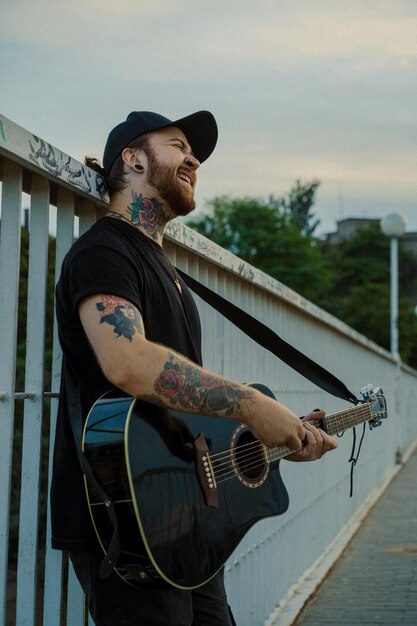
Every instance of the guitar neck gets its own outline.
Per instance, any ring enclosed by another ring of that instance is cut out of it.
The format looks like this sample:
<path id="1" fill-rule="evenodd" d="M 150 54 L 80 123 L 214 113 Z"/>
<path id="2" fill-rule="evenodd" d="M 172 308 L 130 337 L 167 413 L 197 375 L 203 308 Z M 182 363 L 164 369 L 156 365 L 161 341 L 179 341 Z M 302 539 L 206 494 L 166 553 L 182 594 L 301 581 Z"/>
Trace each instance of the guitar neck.
<path id="1" fill-rule="evenodd" d="M 369 421 L 372 416 L 370 403 L 364 403 L 357 406 L 329 415 L 324 418 L 317 420 L 310 420 L 311 424 L 326 431 L 331 436 L 341 433 L 362 423 Z M 268 463 L 284 458 L 295 451 L 287 447 L 278 447 L 268 448 L 264 446 L 265 457 Z"/>

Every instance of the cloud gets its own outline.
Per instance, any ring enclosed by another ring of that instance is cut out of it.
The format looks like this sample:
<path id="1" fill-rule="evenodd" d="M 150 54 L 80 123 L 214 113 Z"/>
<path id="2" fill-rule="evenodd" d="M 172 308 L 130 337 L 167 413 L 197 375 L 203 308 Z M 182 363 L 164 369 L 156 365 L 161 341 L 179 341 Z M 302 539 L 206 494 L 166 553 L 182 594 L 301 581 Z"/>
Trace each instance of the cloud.
<path id="1" fill-rule="evenodd" d="M 275 56 L 278 52 L 284 62 L 293 65 L 313 61 L 324 60 L 328 65 L 335 59 L 353 59 L 355 63 L 359 58 L 365 66 L 374 60 L 401 59 L 416 58 L 415 34 L 417 29 L 417 12 L 413 15 L 396 15 L 389 17 L 383 12 L 369 11 L 369 3 L 362 3 L 361 11 L 351 12 L 347 3 L 346 12 L 336 20 L 333 10 L 321 14 L 315 2 L 288 28 L 288 24 L 255 24 L 249 32 L 254 44 L 253 48 L 258 56 Z"/>
<path id="2" fill-rule="evenodd" d="M 167 61 L 178 54 L 188 69 L 197 60 L 196 66 L 208 69 L 221 60 L 225 72 L 231 65 L 238 64 L 242 69 L 245 62 L 262 60 L 267 64 L 283 61 L 295 65 L 317 59 L 330 60 L 338 57 L 363 58 L 363 54 L 385 58 L 404 58 L 416 56 L 415 37 L 417 22 L 417 10 L 413 2 L 396 2 L 394 6 L 386 0 L 376 3 L 369 0 L 343 2 L 336 0 L 313 3 L 258 0 L 256 4 L 249 0 L 221 2 L 214 0 L 209 3 L 199 0 L 179 0 L 175 3 L 153 0 L 126 0 L 117 4 L 109 0 L 73 0 L 70 4 L 51 0 L 40 0 L 35 4 L 26 0 L 3 0 L 0 33 L 10 41 L 37 48 L 69 48 L 75 56 L 86 49 L 98 52 L 91 61 L 98 61 L 100 53 L 106 57 L 117 49 L 121 54 L 140 49 L 146 58 L 148 50 Z M 138 57 L 125 59 L 132 70 L 139 61 Z"/>
<path id="3" fill-rule="evenodd" d="M 224 192 L 245 195 L 252 194 L 284 193 L 295 179 L 320 178 L 329 199 L 332 193 L 337 204 L 340 183 L 352 199 L 360 192 L 372 208 L 379 193 L 381 206 L 384 198 L 415 198 L 415 164 L 417 89 L 417 6 L 414 0 L 316 0 L 312 3 L 299 0 L 179 0 L 175 3 L 159 0 L 124 0 L 118 4 L 107 0 L 74 0 L 70 3 L 48 0 L 2 0 L 0 7 L 0 53 L 2 60 L 2 85 L 0 109 L 7 116 L 81 160 L 85 153 L 100 155 L 109 129 L 134 109 L 158 110 L 173 118 L 204 107 L 212 110 L 219 122 L 220 138 L 215 154 L 201 170 L 200 199 Z"/>

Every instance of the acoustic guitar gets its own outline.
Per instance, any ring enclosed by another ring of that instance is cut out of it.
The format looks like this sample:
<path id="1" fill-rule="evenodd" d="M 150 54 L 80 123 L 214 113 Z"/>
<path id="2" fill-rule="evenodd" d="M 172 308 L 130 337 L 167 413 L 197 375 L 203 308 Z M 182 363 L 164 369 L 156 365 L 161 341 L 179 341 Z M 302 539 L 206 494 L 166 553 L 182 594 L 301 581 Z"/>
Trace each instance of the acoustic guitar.
<path id="1" fill-rule="evenodd" d="M 96 476 L 114 505 L 117 516 L 121 543 L 121 551 L 114 569 L 126 582 L 136 586 L 172 586 L 183 589 L 192 589 L 204 584 L 220 569 L 249 529 L 259 520 L 284 513 L 288 507 L 289 499 L 279 471 L 280 460 L 294 451 L 285 447 L 267 448 L 255 438 L 246 424 L 227 418 L 217 418 L 168 410 L 128 397 L 122 397 L 108 393 L 95 403 L 88 416 L 84 427 L 82 449 L 93 468 Z M 362 390 L 362 400 L 358 405 L 311 422 L 333 436 L 366 421 L 372 428 L 378 426 L 387 415 L 385 399 L 381 389 L 368 386 Z M 103 500 L 84 476 L 88 503 L 94 528 L 103 551 L 107 553 L 113 531 Z M 265 385 L 253 384 L 256 388 L 272 398 L 272 393 Z"/>

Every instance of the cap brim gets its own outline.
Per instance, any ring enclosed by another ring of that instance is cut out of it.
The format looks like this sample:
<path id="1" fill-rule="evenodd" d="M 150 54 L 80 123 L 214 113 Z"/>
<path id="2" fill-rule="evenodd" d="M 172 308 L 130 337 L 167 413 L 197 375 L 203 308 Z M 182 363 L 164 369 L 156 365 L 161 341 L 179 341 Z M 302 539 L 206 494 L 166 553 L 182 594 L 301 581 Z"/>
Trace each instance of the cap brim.
<path id="1" fill-rule="evenodd" d="M 184 133 L 190 145 L 194 155 L 200 163 L 206 160 L 212 153 L 216 145 L 218 137 L 218 128 L 214 116 L 208 111 L 200 111 L 165 125 L 167 127 L 173 126 L 181 129 Z"/>

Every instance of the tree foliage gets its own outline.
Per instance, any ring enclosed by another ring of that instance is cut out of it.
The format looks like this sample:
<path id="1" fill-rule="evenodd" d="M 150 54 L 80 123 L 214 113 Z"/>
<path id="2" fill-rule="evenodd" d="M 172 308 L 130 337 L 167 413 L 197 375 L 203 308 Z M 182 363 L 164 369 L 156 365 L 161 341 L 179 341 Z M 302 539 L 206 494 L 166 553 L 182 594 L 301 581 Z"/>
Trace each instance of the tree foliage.
<path id="1" fill-rule="evenodd" d="M 312 208 L 314 204 L 316 191 L 319 186 L 319 181 L 314 181 L 303 185 L 300 180 L 297 180 L 294 187 L 290 191 L 288 197 L 284 197 L 279 200 L 279 204 L 291 222 L 299 231 L 303 235 L 308 236 L 312 236 L 315 230 L 321 221 L 315 218 Z"/>
<path id="2" fill-rule="evenodd" d="M 312 212 L 315 191 L 319 183 L 316 181 L 303 185 L 298 181 L 287 197 L 281 198 L 270 197 L 266 200 L 250 198 L 233 199 L 226 196 L 217 197 L 210 201 L 206 213 L 189 221 L 188 225 L 218 244 L 294 289 L 309 299 L 317 298 L 317 290 L 324 290 L 330 283 L 330 274 L 326 260 L 312 235 L 318 224 Z"/>
<path id="3" fill-rule="evenodd" d="M 336 245 L 328 242 L 321 242 L 320 247 L 333 269 L 333 278 L 331 286 L 326 293 L 319 298 L 318 304 L 386 349 L 390 349 L 390 263 L 389 240 L 382 232 L 379 227 L 374 225 L 365 229 L 360 229 L 350 238 Z M 417 318 L 414 312 L 414 299 L 417 293 L 417 257 L 404 249 L 399 245 L 399 283 L 400 287 L 399 316 L 400 356 L 405 361 L 417 368 Z"/>
<path id="4" fill-rule="evenodd" d="M 314 235 L 318 222 L 313 212 L 315 195 L 319 182 L 303 184 L 298 181 L 286 197 L 264 200 L 251 198 L 233 199 L 226 196 L 217 197 L 210 201 L 206 213 L 188 222 L 190 226 L 225 248 L 294 289 L 386 349 L 390 348 L 390 294 L 389 279 L 390 263 L 389 242 L 378 226 L 358 230 L 351 238 L 335 244 L 317 239 Z M 417 256 L 403 250 L 400 244 L 399 259 L 400 297 L 399 314 L 400 353 L 403 360 L 417 368 L 417 318 L 413 310 L 417 292 Z"/>

